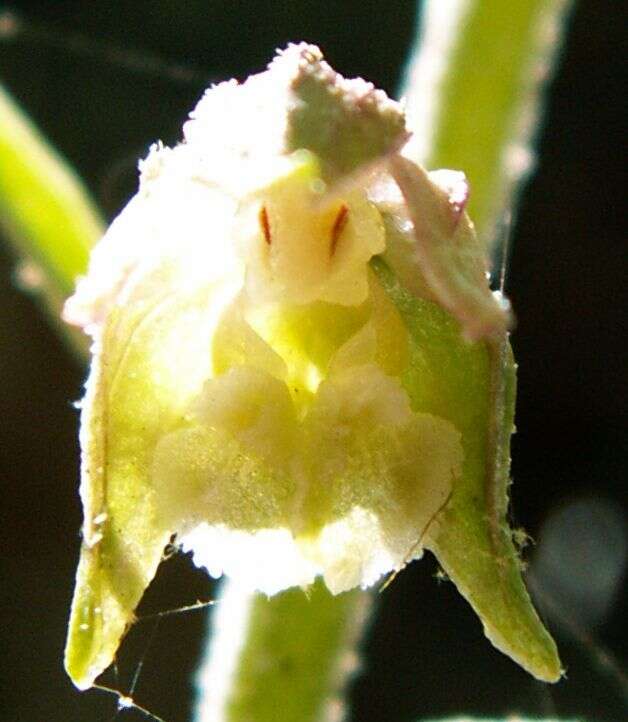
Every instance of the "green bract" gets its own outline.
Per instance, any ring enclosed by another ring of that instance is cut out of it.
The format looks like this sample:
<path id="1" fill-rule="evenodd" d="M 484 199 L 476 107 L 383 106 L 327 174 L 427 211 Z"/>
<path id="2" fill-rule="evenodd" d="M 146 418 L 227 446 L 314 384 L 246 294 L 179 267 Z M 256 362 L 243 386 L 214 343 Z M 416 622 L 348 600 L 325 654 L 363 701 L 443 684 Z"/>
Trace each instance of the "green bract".
<path id="1" fill-rule="evenodd" d="M 290 46 L 265 72 L 240 85 L 228 82 L 208 91 L 184 128 L 185 142 L 173 149 L 155 146 L 141 168 L 140 189 L 93 253 L 89 272 L 66 307 L 66 317 L 92 334 L 94 358 L 82 414 L 84 537 L 66 654 L 66 669 L 78 687 L 89 687 L 110 662 L 172 535 L 215 577 L 225 573 L 245 588 L 271 594 L 321 578 L 333 593 L 370 585 L 430 549 L 481 616 L 491 641 L 540 678 L 555 680 L 561 672 L 554 644 L 541 625 L 525 591 L 505 517 L 515 369 L 506 342 L 507 309 L 487 286 L 484 261 L 465 211 L 466 187 L 459 174 L 427 173 L 399 154 L 407 136 L 402 109 L 362 80 L 344 81 L 325 64 L 316 47 Z"/>

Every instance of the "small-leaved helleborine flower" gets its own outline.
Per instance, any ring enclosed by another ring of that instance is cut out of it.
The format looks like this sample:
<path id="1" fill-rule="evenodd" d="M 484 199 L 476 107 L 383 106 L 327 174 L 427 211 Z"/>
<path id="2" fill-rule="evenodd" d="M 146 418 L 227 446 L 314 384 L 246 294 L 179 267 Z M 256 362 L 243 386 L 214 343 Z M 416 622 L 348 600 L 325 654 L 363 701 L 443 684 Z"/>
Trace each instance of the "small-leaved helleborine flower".
<path id="1" fill-rule="evenodd" d="M 66 653 L 66 668 L 77 686 L 87 689 L 110 663 L 171 537 L 213 576 L 228 575 L 245 587 L 271 595 L 294 585 L 305 587 L 320 575 L 332 593 L 369 586 L 429 549 L 479 614 L 491 641 L 539 678 L 555 681 L 561 672 L 555 646 L 534 612 L 520 576 L 520 565 L 505 518 L 515 370 L 506 339 L 508 305 L 488 287 L 484 254 L 465 211 L 467 185 L 461 172 L 427 172 L 402 154 L 408 136 L 402 107 L 362 80 L 344 80 L 325 63 L 317 47 L 290 45 L 265 71 L 240 84 L 232 80 L 208 90 L 184 127 L 184 141 L 173 149 L 154 145 L 141 168 L 140 188 L 94 250 L 89 270 L 65 308 L 66 320 L 82 326 L 93 339 L 93 361 L 81 412 L 83 541 Z"/>

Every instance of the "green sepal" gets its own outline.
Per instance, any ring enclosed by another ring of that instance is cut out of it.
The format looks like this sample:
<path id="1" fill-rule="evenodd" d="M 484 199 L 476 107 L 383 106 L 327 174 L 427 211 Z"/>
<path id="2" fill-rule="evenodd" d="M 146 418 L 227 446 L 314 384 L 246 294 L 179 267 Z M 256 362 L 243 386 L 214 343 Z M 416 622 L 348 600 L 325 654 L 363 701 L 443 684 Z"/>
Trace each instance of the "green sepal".
<path id="1" fill-rule="evenodd" d="M 81 435 L 82 457 L 81 495 L 84 509 L 83 539 L 65 653 L 65 668 L 77 687 L 84 689 L 93 685 L 95 678 L 111 664 L 125 630 L 134 620 L 134 611 L 154 575 L 172 532 L 159 508 L 149 473 L 156 444 L 161 436 L 184 422 L 184 410 L 191 396 L 198 393 L 210 370 L 209 343 L 217 284 L 174 293 L 175 281 L 160 270 L 148 275 L 133 292 L 125 305 L 111 310 L 94 348 L 94 360 L 83 405 Z"/>
<path id="2" fill-rule="evenodd" d="M 539 619 L 523 582 L 520 561 L 506 520 L 510 454 L 509 447 L 513 426 L 515 395 L 515 366 L 507 339 L 470 343 L 462 338 L 459 324 L 433 302 L 415 297 L 402 287 L 382 260 L 374 260 L 371 264 L 387 294 L 399 311 L 409 334 L 409 364 L 402 381 L 415 412 L 426 412 L 448 420 L 461 432 L 464 455 L 462 476 L 455 482 L 450 500 L 427 531 L 424 543 L 435 555 L 444 570 L 480 617 L 486 635 L 493 644 L 537 678 L 554 682 L 561 677 L 561 668 L 555 643 Z"/>

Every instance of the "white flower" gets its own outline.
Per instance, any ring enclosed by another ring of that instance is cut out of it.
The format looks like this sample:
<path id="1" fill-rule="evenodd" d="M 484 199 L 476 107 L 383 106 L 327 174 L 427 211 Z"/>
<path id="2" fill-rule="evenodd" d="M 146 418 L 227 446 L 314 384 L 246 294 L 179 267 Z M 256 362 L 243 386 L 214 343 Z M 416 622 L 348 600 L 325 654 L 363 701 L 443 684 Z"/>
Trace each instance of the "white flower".
<path id="1" fill-rule="evenodd" d="M 504 331 L 508 316 L 488 288 L 482 254 L 464 210 L 466 187 L 457 175 L 429 174 L 398 154 L 408 137 L 401 108 L 362 80 L 345 81 L 325 64 L 316 47 L 292 46 L 265 71 L 242 84 L 224 83 L 208 91 L 184 128 L 185 141 L 173 150 L 156 144 L 141 165 L 140 189 L 93 252 L 89 272 L 66 307 L 66 318 L 92 334 L 94 358 L 82 414 L 82 497 L 85 511 L 84 536 L 65 663 L 76 685 L 87 688 L 108 665 L 171 536 L 213 575 L 228 574 L 244 586 L 271 594 L 322 576 L 332 593 L 370 584 L 421 555 L 425 543 L 457 571 L 457 553 L 476 539 L 481 548 L 489 522 L 502 523 L 502 513 L 473 501 L 486 453 L 475 443 L 478 432 L 468 420 L 486 424 L 487 348 L 462 341 L 455 316 L 470 339 L 494 338 Z M 491 573 L 502 551 L 516 567 L 516 557 L 507 546 L 490 549 L 492 568 L 481 562 L 477 574 Z M 443 544 L 452 522 L 465 531 L 451 550 Z M 521 601 L 531 639 L 542 627 Z M 461 375 L 480 384 L 471 392 L 459 386 Z M 387 259 L 405 288 L 377 256 Z"/>

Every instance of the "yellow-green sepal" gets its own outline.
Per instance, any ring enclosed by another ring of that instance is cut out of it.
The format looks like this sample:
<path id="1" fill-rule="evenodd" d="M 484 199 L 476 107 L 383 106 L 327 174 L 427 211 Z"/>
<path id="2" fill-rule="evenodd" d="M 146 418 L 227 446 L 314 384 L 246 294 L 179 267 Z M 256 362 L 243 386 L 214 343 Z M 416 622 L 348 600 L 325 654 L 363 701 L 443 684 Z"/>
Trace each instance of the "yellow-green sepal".
<path id="1" fill-rule="evenodd" d="M 79 689 L 92 687 L 97 676 L 112 663 L 123 635 L 133 621 L 135 609 L 155 573 L 171 533 L 153 486 L 151 469 L 155 446 L 163 434 L 174 430 L 184 422 L 185 409 L 193 395 L 198 394 L 211 369 L 210 340 L 220 308 L 218 284 L 188 290 L 178 289 L 176 280 L 162 268 L 146 276 L 131 294 L 126 304 L 112 309 L 95 344 L 94 359 L 82 411 L 82 470 L 81 493 L 84 510 L 83 540 L 65 653 L 66 671 Z"/>
<path id="2" fill-rule="evenodd" d="M 450 500 L 428 530 L 424 543 L 435 555 L 444 570 L 477 613 L 491 642 L 537 678 L 547 681 L 557 681 L 562 673 L 555 643 L 539 619 L 523 582 L 520 562 L 506 518 L 510 455 L 509 446 L 513 427 L 515 392 L 515 366 L 507 339 L 471 343 L 462 338 L 459 324 L 435 303 L 411 295 L 398 281 L 383 261 L 375 260 L 372 265 L 383 287 L 402 317 L 409 336 L 409 365 L 402 379 L 414 412 L 427 412 L 448 420 L 461 432 L 464 455 L 462 474 L 455 482 Z"/>

